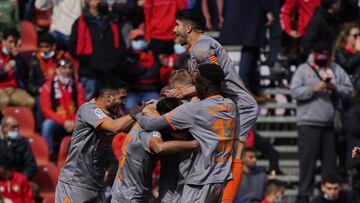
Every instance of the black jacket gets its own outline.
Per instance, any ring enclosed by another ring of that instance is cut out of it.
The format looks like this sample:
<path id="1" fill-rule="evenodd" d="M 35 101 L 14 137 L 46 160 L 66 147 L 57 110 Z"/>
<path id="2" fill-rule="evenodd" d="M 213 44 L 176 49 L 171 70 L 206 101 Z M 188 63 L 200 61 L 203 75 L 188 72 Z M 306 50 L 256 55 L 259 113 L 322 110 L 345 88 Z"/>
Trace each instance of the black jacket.
<path id="1" fill-rule="evenodd" d="M 126 46 L 124 41 L 121 35 L 121 27 L 119 24 L 120 43 L 120 47 L 115 50 L 113 34 L 111 27 L 112 22 L 119 23 L 118 18 L 114 15 L 109 15 L 99 18 L 92 16 L 89 11 L 85 8 L 83 15 L 85 21 L 90 31 L 91 38 L 92 42 L 93 52 L 92 54 L 77 55 L 76 51 L 78 30 L 78 25 L 79 17 L 73 24 L 71 33 L 70 38 L 70 42 L 69 46 L 71 55 L 75 57 L 79 62 L 79 76 L 106 77 L 112 75 L 117 75 L 121 73 L 121 69 L 125 60 L 125 52 Z"/>
<path id="2" fill-rule="evenodd" d="M 2 140 L 0 140 L 0 151 L 1 151 L 5 150 L 7 155 L 8 161 L 9 166 L 19 172 L 23 174 L 29 179 L 31 179 L 36 173 L 37 167 L 35 159 L 30 146 L 29 142 L 26 138 L 22 137 L 20 139 L 16 140 L 10 140 L 6 143 Z"/>
<path id="3" fill-rule="evenodd" d="M 319 6 L 315 11 L 314 15 L 311 19 L 309 23 L 306 31 L 302 40 L 302 47 L 304 51 L 307 55 L 317 47 L 324 47 L 331 52 L 333 43 L 337 36 L 338 32 L 339 24 L 337 16 L 332 15 L 325 9 Z"/>
<path id="4" fill-rule="evenodd" d="M 311 202 L 312 203 L 353 203 L 354 201 L 350 192 L 347 192 L 342 190 L 339 192 L 339 196 L 337 200 L 333 201 L 328 200 L 324 198 L 324 194 L 321 194 L 315 197 Z"/>
<path id="5" fill-rule="evenodd" d="M 355 54 L 353 54 L 349 52 L 342 48 L 336 52 L 335 58 L 335 62 L 339 64 L 349 75 L 353 75 L 359 71 L 360 69 L 360 52 L 357 51 Z"/>
<path id="6" fill-rule="evenodd" d="M 265 44 L 265 40 L 266 18 L 266 12 L 272 10 L 272 1 L 266 0 L 228 0 L 225 5 L 226 13 L 225 13 L 223 29 L 221 30 L 220 41 L 224 44 L 232 44 L 255 47 L 259 47 Z"/>

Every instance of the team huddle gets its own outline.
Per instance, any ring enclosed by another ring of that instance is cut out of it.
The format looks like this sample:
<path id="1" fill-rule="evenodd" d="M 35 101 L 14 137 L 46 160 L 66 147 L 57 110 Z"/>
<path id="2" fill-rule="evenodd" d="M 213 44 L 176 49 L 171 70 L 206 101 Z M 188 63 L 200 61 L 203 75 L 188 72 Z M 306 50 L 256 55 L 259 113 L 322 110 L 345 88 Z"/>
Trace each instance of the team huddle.
<path id="1" fill-rule="evenodd" d="M 127 203 L 132 202 L 147 202 L 152 196 L 152 173 L 159 159 L 161 164 L 158 202 L 180 202 L 184 203 L 193 202 L 233 202 L 241 179 L 242 166 L 240 161 L 241 151 L 247 138 L 247 132 L 256 121 L 258 108 L 256 102 L 250 95 L 242 83 L 234 65 L 227 54 L 218 42 L 204 34 L 205 21 L 201 12 L 190 10 L 181 10 L 176 15 L 176 25 L 174 31 L 178 42 L 187 47 L 190 55 L 188 66 L 188 71 L 177 71 L 170 80 L 170 89 L 163 92 L 164 97 L 158 101 L 152 101 L 141 107 L 137 106 L 130 110 L 130 114 L 113 120 L 112 116 L 119 111 L 124 84 L 118 81 L 106 80 L 100 89 L 97 97 L 81 106 L 78 112 L 67 160 L 61 172 L 56 190 L 55 202 L 105 202 L 105 196 L 103 191 L 105 172 L 106 152 L 111 149 L 111 143 L 114 133 L 122 132 L 130 128 L 130 132 L 126 135 L 119 159 L 118 169 L 111 193 L 112 197 L 111 202 Z"/>

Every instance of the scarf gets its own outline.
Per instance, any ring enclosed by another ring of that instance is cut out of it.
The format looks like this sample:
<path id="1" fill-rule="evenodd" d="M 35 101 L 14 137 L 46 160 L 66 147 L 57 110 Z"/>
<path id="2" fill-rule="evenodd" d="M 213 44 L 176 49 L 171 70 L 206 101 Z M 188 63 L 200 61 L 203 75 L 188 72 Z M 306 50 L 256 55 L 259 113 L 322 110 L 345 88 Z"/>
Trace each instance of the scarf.
<path id="1" fill-rule="evenodd" d="M 61 84 L 61 83 L 58 76 L 55 76 L 52 82 L 52 86 L 50 96 L 51 96 L 52 108 L 55 113 L 56 111 L 56 114 L 65 118 L 71 119 L 74 115 L 75 116 L 78 104 L 77 103 L 77 90 L 75 82 L 71 79 L 67 85 L 65 85 Z"/>
<path id="2" fill-rule="evenodd" d="M 91 36 L 90 31 L 84 19 L 83 15 L 82 14 L 79 18 L 78 23 L 78 29 L 77 40 L 76 51 L 77 55 L 87 54 L 91 54 L 93 53 L 93 49 Z M 113 34 L 113 38 L 114 44 L 115 49 L 119 48 L 120 44 L 120 40 L 119 27 L 116 23 L 111 23 L 111 29 Z"/>

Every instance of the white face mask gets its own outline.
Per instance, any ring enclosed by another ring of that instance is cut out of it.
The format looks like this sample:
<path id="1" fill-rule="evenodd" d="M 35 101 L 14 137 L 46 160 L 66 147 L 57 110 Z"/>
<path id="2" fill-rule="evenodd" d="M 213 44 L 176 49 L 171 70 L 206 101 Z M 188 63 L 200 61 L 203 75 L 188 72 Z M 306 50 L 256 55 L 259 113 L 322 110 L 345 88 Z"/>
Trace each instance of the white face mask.
<path id="1" fill-rule="evenodd" d="M 60 75 L 59 76 L 59 80 L 62 84 L 67 85 L 69 84 L 70 80 L 70 78 L 68 77 L 64 77 Z"/>
<path id="2" fill-rule="evenodd" d="M 186 51 L 185 47 L 180 45 L 181 44 L 175 44 L 174 47 L 174 52 L 179 55 L 185 53 Z"/>
<path id="3" fill-rule="evenodd" d="M 55 55 L 55 51 L 53 50 L 51 51 L 46 54 L 45 52 L 41 52 L 41 56 L 43 59 L 47 59 L 51 58 Z"/>
<path id="4" fill-rule="evenodd" d="M 134 51 L 141 51 L 145 49 L 146 47 L 146 42 L 143 40 L 137 40 L 135 41 L 131 41 L 131 46 Z"/>
<path id="5" fill-rule="evenodd" d="M 18 132 L 19 131 L 9 131 L 7 135 L 8 138 L 12 140 L 18 140 L 16 139 L 20 138 L 20 136 Z"/>
<path id="6" fill-rule="evenodd" d="M 7 48 L 6 47 L 2 47 L 2 51 L 5 55 L 9 55 L 9 52 Z"/>

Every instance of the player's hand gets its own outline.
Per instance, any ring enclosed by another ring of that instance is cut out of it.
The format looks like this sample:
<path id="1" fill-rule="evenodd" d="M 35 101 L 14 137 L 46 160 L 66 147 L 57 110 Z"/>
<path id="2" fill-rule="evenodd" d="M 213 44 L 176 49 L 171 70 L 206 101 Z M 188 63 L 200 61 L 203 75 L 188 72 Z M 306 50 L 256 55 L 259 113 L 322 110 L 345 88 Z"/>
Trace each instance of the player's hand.
<path id="1" fill-rule="evenodd" d="M 354 147 L 352 151 L 352 158 L 360 158 L 360 147 Z"/>
<path id="2" fill-rule="evenodd" d="M 312 88 L 314 92 L 320 92 L 326 90 L 327 86 L 327 84 L 325 82 L 321 81 L 320 82 L 313 86 L 313 88 Z"/>
<path id="3" fill-rule="evenodd" d="M 143 108 L 145 107 L 145 103 L 141 103 L 143 104 L 141 106 L 137 105 L 134 107 L 130 109 L 129 114 L 135 121 L 135 117 L 138 113 L 142 112 Z"/>
<path id="4" fill-rule="evenodd" d="M 300 37 L 300 33 L 299 32 L 295 30 L 291 30 L 289 33 L 289 36 L 295 39 L 299 38 Z"/>
<path id="5" fill-rule="evenodd" d="M 144 109 L 142 111 L 143 114 L 150 117 L 155 117 L 160 116 L 160 115 L 156 108 L 157 102 L 158 101 L 153 101 L 155 102 L 150 103 L 144 107 Z"/>
<path id="6" fill-rule="evenodd" d="M 69 133 L 73 131 L 74 129 L 75 123 L 74 122 L 70 120 L 66 120 L 64 123 L 64 128 L 67 133 Z"/>
<path id="7" fill-rule="evenodd" d="M 267 20 L 266 25 L 268 27 L 272 25 L 273 25 L 274 21 L 274 17 L 272 13 L 273 12 L 267 12 L 266 15 Z"/>
<path id="8" fill-rule="evenodd" d="M 166 97 L 175 97 L 181 99 L 187 96 L 185 90 L 185 88 L 183 87 L 179 87 L 177 88 L 172 89 L 168 90 L 165 90 L 164 95 L 165 93 Z"/>

